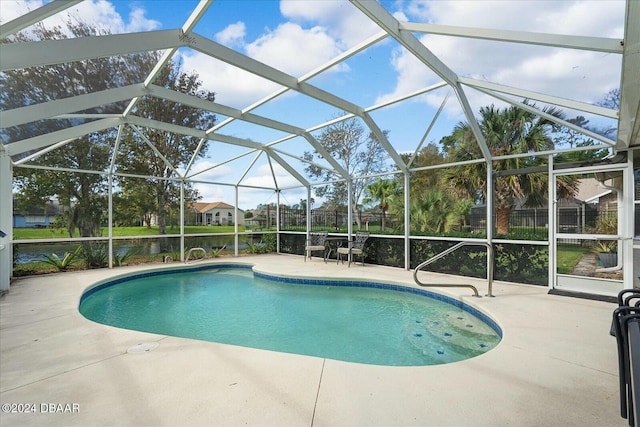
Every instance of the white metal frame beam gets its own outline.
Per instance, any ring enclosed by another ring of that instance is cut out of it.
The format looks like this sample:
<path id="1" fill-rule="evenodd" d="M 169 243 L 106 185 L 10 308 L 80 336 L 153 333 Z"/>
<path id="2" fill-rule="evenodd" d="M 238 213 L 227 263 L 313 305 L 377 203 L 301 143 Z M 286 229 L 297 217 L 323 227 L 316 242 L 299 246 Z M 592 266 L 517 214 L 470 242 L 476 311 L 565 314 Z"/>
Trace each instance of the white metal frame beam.
<path id="1" fill-rule="evenodd" d="M 387 37 L 386 32 L 381 32 L 373 36 L 356 45 L 332 59 L 306 74 L 297 80 L 301 82 L 308 80 L 347 59 L 353 56 Z M 253 110 L 285 93 L 291 89 L 287 87 L 283 87 L 268 95 L 242 110 L 242 113 L 246 113 Z M 217 130 L 227 125 L 232 122 L 235 118 L 229 118 L 214 126 L 211 130 Z"/>
<path id="2" fill-rule="evenodd" d="M 141 83 L 115 88 L 71 97 L 22 107 L 0 112 L 0 121 L 2 128 L 6 128 L 40 120 L 56 117 L 66 114 L 86 110 L 97 107 L 131 99 L 132 97 L 144 94 L 144 87 Z"/>
<path id="3" fill-rule="evenodd" d="M 373 1 L 349 0 L 374 22 L 382 28 L 412 54 L 452 87 L 458 99 L 472 131 L 483 154 L 484 157 L 488 162 L 491 158 L 491 154 L 488 148 L 464 91 L 460 85 L 458 76 L 424 45 L 410 32 L 401 30 L 399 22 L 385 9 L 378 3 Z"/>
<path id="4" fill-rule="evenodd" d="M 83 0 L 55 0 L 31 11 L 7 23 L 0 26 L 0 39 L 3 39 L 30 26 L 77 4 Z"/>
<path id="5" fill-rule="evenodd" d="M 179 179 L 185 178 L 180 173 L 174 166 L 158 149 L 152 141 L 148 138 L 144 132 L 135 125 L 129 122 L 129 127 L 142 138 L 145 143 L 164 163 Z M 115 151 L 113 155 L 118 155 Z M 119 130 L 120 133 L 120 127 Z"/>
<path id="6" fill-rule="evenodd" d="M 344 111 L 350 112 L 359 115 L 363 112 L 363 108 L 305 82 L 301 82 L 295 77 L 247 56 L 241 54 L 234 50 L 197 34 L 193 34 L 193 39 L 192 48 L 202 53 L 260 77 L 303 94 Z"/>
<path id="7" fill-rule="evenodd" d="M 417 58 L 422 61 L 426 65 L 444 81 L 453 86 L 457 83 L 458 76 L 416 38 L 410 32 L 402 31 L 400 24 L 383 6 L 376 2 L 356 0 L 349 0 L 370 19 L 384 30 Z"/>
<path id="8" fill-rule="evenodd" d="M 505 93 L 511 95 L 520 97 L 558 106 L 585 112 L 609 118 L 617 119 L 619 113 L 615 110 L 586 103 L 553 96 L 523 89 L 516 88 L 486 81 L 482 81 L 470 78 L 460 77 L 460 83 L 478 89 L 485 89 L 491 91 Z"/>
<path id="9" fill-rule="evenodd" d="M 212 2 L 212 0 L 202 0 L 195 8 L 185 23 L 184 23 L 179 32 L 179 36 L 180 40 L 189 40 L 189 34 L 206 11 Z M 144 86 L 149 86 L 161 70 L 167 63 L 175 53 L 177 51 L 177 47 L 173 47 L 163 53 L 159 60 L 144 81 Z M 123 113 L 125 117 L 129 115 L 137 103 L 140 98 L 133 98 Z"/>
<path id="10" fill-rule="evenodd" d="M 4 234 L 4 236 L 0 235 L 0 295 L 10 289 L 10 278 L 13 274 L 13 246 L 11 243 L 13 239 L 13 174 L 10 155 L 6 150 L 4 145 L 0 145 L 0 229 Z"/>
<path id="11" fill-rule="evenodd" d="M 3 44 L 0 50 L 0 70 L 3 71 L 26 68 L 37 66 L 46 66 L 90 59 L 172 48 L 177 48 L 185 45 L 181 30 L 171 29 L 145 32 L 83 37 L 58 40 L 47 40 L 21 43 L 17 44 L 13 43 Z"/>
<path id="12" fill-rule="evenodd" d="M 128 123 L 144 127 L 160 130 L 167 132 L 200 138 L 205 138 L 209 139 L 203 130 L 196 129 L 151 119 L 141 117 L 133 115 L 129 115 L 124 121 Z"/>
<path id="13" fill-rule="evenodd" d="M 566 127 L 605 144 L 609 146 L 615 146 L 615 141 L 614 141 L 587 129 L 582 128 L 552 115 L 544 112 L 541 110 L 526 104 L 519 102 L 497 93 L 480 88 L 476 89 L 490 96 L 494 97 L 512 105 L 530 112 L 541 117 L 543 117 L 555 123 Z"/>
<path id="14" fill-rule="evenodd" d="M 389 143 L 384 144 L 386 138 L 372 119 L 368 116 L 363 108 L 328 92 L 309 84 L 283 72 L 239 53 L 220 44 L 198 35 L 194 34 L 193 48 L 205 54 L 265 79 L 301 93 L 319 101 L 355 115 L 362 118 L 383 145 L 393 160 L 397 162 L 399 157 Z M 400 159 L 399 167 L 405 167 Z"/>
<path id="15" fill-rule="evenodd" d="M 503 42 L 517 43 L 584 50 L 613 53 L 622 53 L 622 40 L 619 39 L 542 33 L 491 29 L 453 26 L 421 23 L 401 22 L 399 29 L 414 32 L 478 39 Z"/>
<path id="16" fill-rule="evenodd" d="M 301 183 L 302 185 L 306 187 L 310 185 L 309 181 L 302 175 L 292 167 L 278 154 L 274 150 L 267 147 L 265 151 L 269 158 L 273 159 L 282 167 Z M 275 175 L 274 178 L 275 181 Z"/>
<path id="17" fill-rule="evenodd" d="M 258 125 L 288 133 L 298 135 L 304 134 L 305 130 L 301 128 L 285 123 L 250 113 L 244 113 L 240 110 L 213 102 L 208 101 L 201 98 L 172 90 L 155 85 L 150 85 L 147 89 L 149 95 L 168 100 L 184 105 L 219 114 Z M 204 131 L 207 133 L 213 133 L 209 131 Z"/>
<path id="18" fill-rule="evenodd" d="M 122 123 L 122 118 L 105 118 L 107 119 L 98 120 L 42 135 L 22 140 L 9 144 L 5 145 L 5 149 L 10 156 L 16 156 L 27 152 L 44 148 L 62 141 L 70 141 L 94 132 L 98 132 L 112 127 L 116 127 Z"/>
<path id="19" fill-rule="evenodd" d="M 627 0 L 623 62 L 622 67 L 620 116 L 619 121 L 617 140 L 619 148 L 627 148 L 640 146 L 640 1 L 632 0 Z"/>

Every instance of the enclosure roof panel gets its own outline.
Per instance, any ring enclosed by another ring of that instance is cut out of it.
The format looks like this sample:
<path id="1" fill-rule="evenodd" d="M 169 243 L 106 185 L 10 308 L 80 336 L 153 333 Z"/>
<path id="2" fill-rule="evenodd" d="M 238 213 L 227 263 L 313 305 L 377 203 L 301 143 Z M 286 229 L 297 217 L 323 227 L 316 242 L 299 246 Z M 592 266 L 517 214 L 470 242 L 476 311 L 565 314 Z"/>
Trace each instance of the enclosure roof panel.
<path id="1" fill-rule="evenodd" d="M 492 158 L 477 121 L 477 106 L 492 103 L 507 105 L 517 98 L 617 121 L 617 136 L 611 140 L 552 117 L 546 117 L 622 151 L 640 145 L 640 1 L 611 2 L 611 15 L 601 16 L 601 29 L 575 20 L 596 18 L 581 1 L 571 5 L 536 4 L 543 10 L 511 17 L 515 22 L 501 22 L 500 17 L 478 12 L 486 20 L 478 25 L 457 2 L 422 3 L 381 1 L 313 2 L 303 8 L 299 2 L 234 2 L 233 12 L 225 2 L 130 2 L 129 8 L 146 7 L 143 21 L 112 24 L 110 34 L 40 41 L 16 41 L 18 31 L 32 32 L 34 24 L 50 25 L 65 19 L 67 12 L 87 19 L 98 10 L 95 1 L 55 1 L 17 15 L 0 25 L 0 35 L 6 39 L 0 51 L 2 72 L 9 73 L 144 52 L 157 52 L 158 63 L 142 80 L 112 88 L 68 97 L 52 93 L 0 111 L 4 148 L 15 161 L 58 147 L 83 136 L 124 125 L 155 129 L 235 146 L 264 157 L 265 164 L 280 168 L 304 187 L 312 182 L 294 163 L 299 164 L 305 151 L 315 150 L 325 158 L 322 166 L 332 168 L 340 179 L 350 179 L 349 171 L 321 145 L 316 136 L 330 124 L 348 117 L 358 118 L 383 147 L 394 170 L 408 171 L 400 153 L 415 151 L 427 141 L 437 143 L 460 122 L 466 120 L 474 134 L 485 162 Z M 204 130 L 137 116 L 136 107 L 141 99 L 158 98 L 225 117 Z M 216 92 L 215 103 L 155 84 L 155 78 L 170 59 L 198 73 L 206 89 Z M 600 106 L 592 94 L 588 100 L 579 98 L 574 88 L 580 86 L 580 65 L 593 64 L 595 54 L 603 59 L 583 74 L 585 79 L 583 95 L 597 87 L 602 96 L 618 86 L 620 90 L 620 106 Z M 4 129 L 63 119 L 73 126 L 8 141 Z M 188 17 L 180 24 L 165 29 L 160 20 L 172 6 Z M 535 48 L 510 69 L 507 59 L 513 45 Z M 486 63 L 468 59 L 480 42 L 496 44 L 495 52 L 486 51 Z M 573 79 L 569 85 L 571 97 L 544 90 L 565 79 Z M 87 110 L 127 105 L 112 116 L 86 115 Z M 507 15 L 517 8 L 533 11 L 536 3 L 501 4 Z M 252 75 L 251 85 L 243 87 L 254 95 L 245 99 L 239 93 L 245 75 Z M 572 23 L 560 29 L 564 34 L 548 31 L 555 18 Z M 223 164 L 237 155 L 217 151 L 215 162 Z M 402 112 L 414 106 L 421 118 Z M 489 6 L 470 2 L 469 11 Z M 108 3 L 118 15 L 123 4 Z M 184 174 L 186 165 L 170 165 Z M 237 174 L 226 183 L 239 185 Z M 477 25 L 458 25 L 466 19 Z M 278 144 L 289 139 L 297 143 Z M 491 64 L 494 59 L 508 63 Z"/>

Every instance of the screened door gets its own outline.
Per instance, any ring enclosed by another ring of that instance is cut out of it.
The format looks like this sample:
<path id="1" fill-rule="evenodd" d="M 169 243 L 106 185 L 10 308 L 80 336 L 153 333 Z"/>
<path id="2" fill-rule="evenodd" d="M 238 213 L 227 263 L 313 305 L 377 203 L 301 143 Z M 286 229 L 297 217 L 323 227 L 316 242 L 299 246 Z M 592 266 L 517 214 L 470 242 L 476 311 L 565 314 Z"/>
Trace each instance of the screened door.
<path id="1" fill-rule="evenodd" d="M 625 200 L 625 185 L 628 171 L 624 165 L 574 169 L 554 172 L 554 184 L 555 216 L 552 220 L 551 244 L 555 250 L 550 251 L 555 272 L 551 286 L 556 289 L 565 291 L 586 293 L 595 295 L 614 296 L 624 287 L 624 251 L 632 248 L 625 248 L 624 242 L 627 231 L 624 204 Z M 577 189 L 573 197 L 564 197 L 561 189 L 573 186 Z"/>

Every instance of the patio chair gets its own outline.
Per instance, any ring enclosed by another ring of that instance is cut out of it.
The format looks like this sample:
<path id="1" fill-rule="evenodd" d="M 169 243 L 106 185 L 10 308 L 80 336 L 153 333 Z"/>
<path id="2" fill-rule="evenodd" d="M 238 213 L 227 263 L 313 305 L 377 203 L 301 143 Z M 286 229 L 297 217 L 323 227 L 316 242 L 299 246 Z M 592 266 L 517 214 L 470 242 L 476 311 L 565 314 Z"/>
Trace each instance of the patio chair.
<path id="1" fill-rule="evenodd" d="M 630 426 L 637 426 L 636 412 L 640 405 L 640 315 L 640 291 L 636 289 L 626 289 L 619 292 L 617 299 L 619 307 L 614 310 L 611 331 L 611 335 L 616 336 L 618 354 L 620 399 L 620 415 L 628 420 Z"/>
<path id="2" fill-rule="evenodd" d="M 307 258 L 311 259 L 311 252 L 323 251 L 323 258 L 326 264 L 327 261 L 326 252 L 327 247 L 326 240 L 329 232 L 311 232 L 305 246 L 305 263 Z"/>
<path id="3" fill-rule="evenodd" d="M 366 241 L 369 237 L 369 232 L 357 232 L 353 241 L 349 241 L 347 247 L 337 247 L 337 262 L 344 261 L 341 255 L 347 255 L 348 261 L 348 266 L 350 266 L 353 256 L 361 255 L 362 264 L 364 267 L 364 246 Z"/>

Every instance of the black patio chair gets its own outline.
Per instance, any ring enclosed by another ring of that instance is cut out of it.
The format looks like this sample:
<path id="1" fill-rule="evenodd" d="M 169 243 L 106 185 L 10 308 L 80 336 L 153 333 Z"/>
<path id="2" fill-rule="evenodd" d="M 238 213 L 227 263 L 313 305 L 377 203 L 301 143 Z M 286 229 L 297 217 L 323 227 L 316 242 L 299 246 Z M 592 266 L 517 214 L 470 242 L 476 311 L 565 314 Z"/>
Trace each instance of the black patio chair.
<path id="1" fill-rule="evenodd" d="M 349 268 L 353 257 L 359 255 L 361 256 L 362 265 L 364 266 L 364 246 L 370 234 L 369 232 L 357 232 L 353 241 L 349 241 L 347 247 L 337 247 L 337 262 L 344 261 L 341 255 L 347 255 L 348 261 Z"/>
<path id="2" fill-rule="evenodd" d="M 327 260 L 326 251 L 327 248 L 326 241 L 328 234 L 328 232 L 311 232 L 305 246 L 305 263 L 307 258 L 311 259 L 311 253 L 321 251 L 323 252 L 323 258 L 326 264 Z"/>

